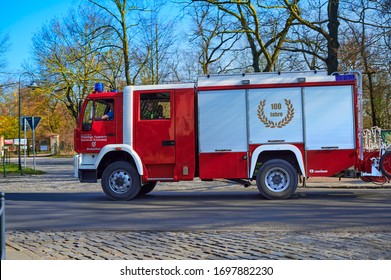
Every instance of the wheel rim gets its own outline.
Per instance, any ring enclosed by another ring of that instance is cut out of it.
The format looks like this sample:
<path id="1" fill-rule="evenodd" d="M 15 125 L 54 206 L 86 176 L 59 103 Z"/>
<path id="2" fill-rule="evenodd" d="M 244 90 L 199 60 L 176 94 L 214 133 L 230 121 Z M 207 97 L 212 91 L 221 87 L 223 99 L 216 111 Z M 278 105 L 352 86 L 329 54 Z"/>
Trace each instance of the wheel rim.
<path id="1" fill-rule="evenodd" d="M 266 173 L 265 180 L 265 184 L 268 189 L 273 192 L 282 192 L 288 188 L 290 183 L 290 179 L 289 175 L 286 170 L 276 167 L 271 169 Z"/>
<path id="2" fill-rule="evenodd" d="M 112 173 L 111 174 L 109 178 L 109 186 L 112 191 L 118 194 L 122 194 L 125 193 L 131 188 L 132 184 L 132 179 L 129 173 L 123 170 L 117 170 Z"/>

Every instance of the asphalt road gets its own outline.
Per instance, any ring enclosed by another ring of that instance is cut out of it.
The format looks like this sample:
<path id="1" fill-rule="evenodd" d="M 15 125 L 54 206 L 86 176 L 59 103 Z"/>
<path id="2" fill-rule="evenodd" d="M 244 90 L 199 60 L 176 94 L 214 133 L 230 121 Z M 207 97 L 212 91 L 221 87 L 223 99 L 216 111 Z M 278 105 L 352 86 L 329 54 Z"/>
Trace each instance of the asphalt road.
<path id="1" fill-rule="evenodd" d="M 0 179 L 0 191 L 6 192 L 7 230 L 75 231 L 96 230 L 178 231 L 197 230 L 308 231 L 367 231 L 391 231 L 391 188 L 372 189 L 370 183 L 362 184 L 368 188 L 357 188 L 357 182 L 340 184 L 330 188 L 335 182 L 312 184 L 316 187 L 300 188 L 292 199 L 279 201 L 269 201 L 260 196 L 255 186 L 246 189 L 238 185 L 233 185 L 226 181 L 208 182 L 199 181 L 161 184 L 149 195 L 130 201 L 109 201 L 101 190 L 99 184 L 82 184 L 72 177 L 72 159 L 38 158 L 36 167 L 47 171 L 47 175 L 35 176 L 11 176 Z"/>
<path id="2" fill-rule="evenodd" d="M 391 259 L 391 223 L 390 184 L 381 188 L 356 180 L 321 179 L 308 181 L 308 188 L 300 188 L 292 199 L 281 201 L 268 201 L 259 196 L 256 186 L 247 188 L 224 181 L 203 182 L 199 181 L 159 184 L 155 191 L 144 197 L 124 202 L 115 202 L 107 199 L 98 184 L 82 184 L 72 175 L 72 159 L 38 158 L 36 167 L 46 171 L 46 175 L 34 176 L 10 176 L 0 179 L 0 191 L 6 192 L 6 243 L 7 259 L 39 259 L 48 260 L 69 259 L 152 260 L 205 259 L 209 260 L 270 259 L 346 259 Z"/>

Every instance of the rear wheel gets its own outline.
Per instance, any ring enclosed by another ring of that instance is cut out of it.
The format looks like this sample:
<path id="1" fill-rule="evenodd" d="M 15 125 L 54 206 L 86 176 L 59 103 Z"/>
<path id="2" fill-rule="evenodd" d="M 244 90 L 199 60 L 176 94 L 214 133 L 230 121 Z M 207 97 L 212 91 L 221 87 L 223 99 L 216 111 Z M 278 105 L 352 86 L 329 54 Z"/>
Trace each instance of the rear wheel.
<path id="1" fill-rule="evenodd" d="M 102 188 L 105 193 L 110 199 L 115 200 L 129 200 L 133 198 L 139 194 L 140 190 L 140 177 L 135 167 L 128 162 L 123 161 L 119 161 L 111 164 L 105 169 L 102 175 L 101 182 Z"/>
<path id="2" fill-rule="evenodd" d="M 261 165 L 257 175 L 257 186 L 262 196 L 268 199 L 286 199 L 291 197 L 295 192 L 297 188 L 298 182 L 298 175 L 296 169 L 288 162 L 284 160 L 280 159 L 274 159 L 268 161 Z"/>
<path id="3" fill-rule="evenodd" d="M 388 151 L 384 153 L 380 160 L 380 168 L 383 174 L 389 178 L 391 178 L 391 151 Z"/>

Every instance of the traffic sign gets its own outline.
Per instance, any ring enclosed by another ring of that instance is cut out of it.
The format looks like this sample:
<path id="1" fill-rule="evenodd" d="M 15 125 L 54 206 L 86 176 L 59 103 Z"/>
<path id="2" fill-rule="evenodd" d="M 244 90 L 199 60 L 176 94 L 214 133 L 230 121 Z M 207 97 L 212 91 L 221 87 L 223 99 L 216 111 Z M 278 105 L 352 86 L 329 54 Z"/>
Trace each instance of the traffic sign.
<path id="1" fill-rule="evenodd" d="M 32 130 L 36 130 L 35 129 L 40 121 L 41 119 L 41 117 L 37 117 L 31 116 L 33 117 L 25 117 L 27 122 L 28 122 L 28 123 Z"/>
<path id="2" fill-rule="evenodd" d="M 30 129 L 30 127 L 27 121 L 27 117 L 21 117 L 20 119 L 21 129 L 22 131 L 26 130 L 26 131 Z"/>

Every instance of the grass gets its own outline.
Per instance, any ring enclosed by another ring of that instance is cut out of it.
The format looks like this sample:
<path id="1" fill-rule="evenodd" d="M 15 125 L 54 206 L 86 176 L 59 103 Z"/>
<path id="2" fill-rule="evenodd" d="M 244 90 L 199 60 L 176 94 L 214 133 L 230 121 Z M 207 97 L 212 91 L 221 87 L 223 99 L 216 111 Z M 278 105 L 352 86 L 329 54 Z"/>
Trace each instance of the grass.
<path id="1" fill-rule="evenodd" d="M 6 163 L 6 174 L 20 174 L 20 172 L 18 168 L 18 164 L 10 163 Z M 24 166 L 22 166 L 23 172 L 23 174 L 32 175 L 41 175 L 47 173 L 41 170 L 37 170 L 36 168 L 35 172 L 33 168 L 26 167 L 24 170 Z M 1 173 L 5 172 L 4 171 L 4 167 L 2 163 L 1 166 Z"/>

